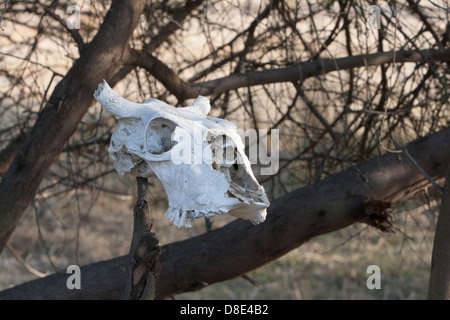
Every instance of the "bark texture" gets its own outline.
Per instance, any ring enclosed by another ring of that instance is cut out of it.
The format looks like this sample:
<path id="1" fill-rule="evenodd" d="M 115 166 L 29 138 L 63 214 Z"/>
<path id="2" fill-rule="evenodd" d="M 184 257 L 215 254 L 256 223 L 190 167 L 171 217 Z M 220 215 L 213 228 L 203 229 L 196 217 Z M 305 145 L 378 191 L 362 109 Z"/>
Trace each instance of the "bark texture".
<path id="1" fill-rule="evenodd" d="M 436 228 L 432 254 L 431 269 L 428 292 L 428 299 L 433 300 L 450 300 L 450 167 L 449 167 L 444 188 L 439 216 Z"/>
<path id="2" fill-rule="evenodd" d="M 104 79 L 109 79 L 122 64 L 128 43 L 144 6 L 144 1 L 117 1 L 113 1 L 101 27 L 89 46 L 83 53 L 66 75 L 57 85 L 44 109 L 39 116 L 33 128 L 17 153 L 8 170 L 2 178 L 0 185 L 0 253 L 35 194 L 48 169 L 67 141 L 76 129 L 79 122 L 93 101 L 93 94 L 99 83 Z"/>
<path id="3" fill-rule="evenodd" d="M 134 223 L 132 239 L 128 258 L 126 275 L 124 289 L 121 296 L 122 300 L 153 300 L 154 298 L 156 280 L 159 272 L 159 261 L 160 251 L 159 240 L 155 233 L 150 232 L 153 224 L 150 209 L 150 201 L 149 184 L 147 178 L 143 178 L 137 177 L 138 197 L 133 211 L 134 219 Z"/>

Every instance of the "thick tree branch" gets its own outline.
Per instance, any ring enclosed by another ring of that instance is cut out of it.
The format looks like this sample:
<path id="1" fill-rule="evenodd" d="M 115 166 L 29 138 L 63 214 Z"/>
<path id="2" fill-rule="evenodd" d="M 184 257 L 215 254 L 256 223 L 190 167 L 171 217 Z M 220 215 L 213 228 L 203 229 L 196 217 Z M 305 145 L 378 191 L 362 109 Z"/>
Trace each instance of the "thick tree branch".
<path id="1" fill-rule="evenodd" d="M 352 167 L 312 185 L 298 189 L 273 202 L 269 208 L 267 221 L 257 226 L 245 221 L 237 220 L 223 227 L 190 239 L 163 246 L 161 254 L 161 270 L 156 287 L 156 297 L 160 299 L 239 276 L 264 265 L 278 258 L 316 236 L 334 231 L 358 222 L 368 223 L 382 229 L 386 227 L 386 213 L 379 210 L 391 202 L 405 197 L 427 185 L 428 181 L 407 158 L 395 153 L 390 153 L 356 166 L 358 170 Z M 65 284 L 67 276 L 56 274 L 28 282 L 10 289 L 0 292 L 0 299 L 118 299 L 124 278 L 125 257 L 119 257 L 82 267 L 82 290 L 68 290 Z M 435 180 L 444 177 L 450 161 L 450 149 L 441 147 L 450 144 L 450 128 L 417 140 L 407 145 L 410 154 L 423 169 Z M 363 173 L 368 180 L 363 179 L 359 172 Z"/>
<path id="2" fill-rule="evenodd" d="M 129 48 L 129 59 L 126 63 L 144 68 L 163 84 L 168 90 L 180 100 L 195 98 L 199 95 L 207 96 L 216 95 L 231 90 L 250 86 L 267 84 L 270 83 L 303 81 L 309 77 L 318 76 L 335 71 L 393 63 L 395 58 L 395 63 L 417 62 L 450 61 L 450 48 L 436 50 L 406 51 L 400 51 L 382 52 L 371 54 L 332 59 L 320 59 L 302 63 L 289 67 L 259 71 L 254 71 L 243 74 L 234 74 L 225 77 L 203 82 L 195 83 L 189 83 L 184 81 L 172 70 L 165 64 L 157 58 L 148 52 L 138 51 Z"/>
<path id="3" fill-rule="evenodd" d="M 93 94 L 98 84 L 104 79 L 108 79 L 115 73 L 122 63 L 129 40 L 144 6 L 144 1 L 121 1 L 117 0 L 112 2 L 111 7 L 106 16 L 103 23 L 88 49 L 84 52 L 54 90 L 48 102 L 40 114 L 33 128 L 21 147 L 0 183 L 0 252 L 2 251 L 9 237 L 15 228 L 25 210 L 33 198 L 45 174 L 55 158 L 61 151 L 68 138 L 72 135 L 82 117 L 88 109 L 93 99 Z"/>

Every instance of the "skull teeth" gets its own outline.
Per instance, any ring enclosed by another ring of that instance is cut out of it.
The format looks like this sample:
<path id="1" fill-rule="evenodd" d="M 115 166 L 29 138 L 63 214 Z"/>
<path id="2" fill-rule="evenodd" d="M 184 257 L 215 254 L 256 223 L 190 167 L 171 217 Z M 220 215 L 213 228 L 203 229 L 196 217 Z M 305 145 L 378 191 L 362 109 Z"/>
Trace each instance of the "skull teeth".
<path id="1" fill-rule="evenodd" d="M 213 212 L 207 212 L 207 213 L 196 210 L 184 210 L 180 208 L 175 208 L 169 207 L 165 214 L 166 218 L 174 224 L 178 228 L 182 227 L 186 227 L 191 228 L 193 220 L 206 217 L 209 217 L 220 214 L 221 215 L 227 213 L 223 211 Z"/>

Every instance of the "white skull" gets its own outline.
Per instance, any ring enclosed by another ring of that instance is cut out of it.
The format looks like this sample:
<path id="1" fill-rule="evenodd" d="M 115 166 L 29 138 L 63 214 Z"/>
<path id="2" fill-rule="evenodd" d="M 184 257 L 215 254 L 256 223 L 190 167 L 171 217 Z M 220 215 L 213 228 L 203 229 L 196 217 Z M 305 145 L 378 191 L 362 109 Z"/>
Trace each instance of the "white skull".
<path id="1" fill-rule="evenodd" d="M 269 203 L 263 187 L 259 184 L 254 176 L 248 159 L 244 152 L 244 146 L 241 138 L 237 133 L 236 125 L 223 119 L 207 117 L 210 107 L 209 100 L 200 96 L 189 106 L 184 108 L 176 108 L 156 99 L 146 99 L 143 104 L 130 102 L 117 95 L 104 80 L 93 95 L 101 105 L 118 119 L 118 125 L 111 138 L 109 152 L 113 159 L 115 169 L 122 175 L 128 172 L 136 176 L 145 177 L 155 174 L 162 183 L 167 193 L 169 206 L 165 216 L 177 226 L 191 227 L 193 219 L 227 213 L 257 224 L 264 221 Z"/>

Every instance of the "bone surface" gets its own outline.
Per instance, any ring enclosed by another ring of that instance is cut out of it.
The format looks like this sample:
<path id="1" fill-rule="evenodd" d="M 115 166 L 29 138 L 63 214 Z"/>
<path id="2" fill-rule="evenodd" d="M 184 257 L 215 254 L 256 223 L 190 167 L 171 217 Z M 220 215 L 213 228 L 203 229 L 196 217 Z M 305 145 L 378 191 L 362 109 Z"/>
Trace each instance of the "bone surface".
<path id="1" fill-rule="evenodd" d="M 118 124 L 112 136 L 108 150 L 114 162 L 114 168 L 121 174 L 129 173 L 139 177 L 148 177 L 154 174 L 161 181 L 167 194 L 169 205 L 165 216 L 178 227 L 191 227 L 194 219 L 228 213 L 239 218 L 249 220 L 256 225 L 266 219 L 266 208 L 270 205 L 264 189 L 257 181 L 253 173 L 248 159 L 244 151 L 244 145 L 235 125 L 227 120 L 209 117 L 210 105 L 208 98 L 200 96 L 190 105 L 184 108 L 176 108 L 156 99 L 146 99 L 143 104 L 128 101 L 116 94 L 105 81 L 100 84 L 94 94 L 97 101 L 118 120 Z"/>

